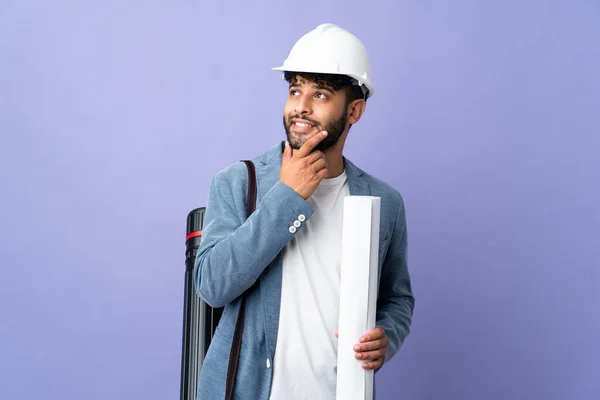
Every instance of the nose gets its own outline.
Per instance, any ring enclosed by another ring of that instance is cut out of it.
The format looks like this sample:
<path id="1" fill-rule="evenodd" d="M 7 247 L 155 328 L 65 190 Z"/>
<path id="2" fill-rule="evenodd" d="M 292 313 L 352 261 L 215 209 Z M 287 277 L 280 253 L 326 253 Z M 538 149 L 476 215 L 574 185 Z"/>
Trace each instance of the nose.
<path id="1" fill-rule="evenodd" d="M 295 109 L 296 113 L 302 115 L 306 115 L 311 113 L 310 103 L 310 99 L 307 96 L 303 95 L 299 95 L 297 99 Z"/>

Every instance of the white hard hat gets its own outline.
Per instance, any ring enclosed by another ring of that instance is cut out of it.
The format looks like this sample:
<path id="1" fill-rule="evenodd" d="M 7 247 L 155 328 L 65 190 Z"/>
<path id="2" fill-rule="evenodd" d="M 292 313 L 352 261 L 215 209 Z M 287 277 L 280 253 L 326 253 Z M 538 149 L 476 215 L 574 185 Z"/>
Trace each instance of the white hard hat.
<path id="1" fill-rule="evenodd" d="M 370 74 L 370 64 L 366 48 L 356 36 L 334 24 L 328 23 L 320 25 L 300 38 L 294 45 L 282 66 L 272 69 L 278 71 L 316 73 L 345 75 L 354 79 L 356 84 L 369 90 L 367 97 L 373 96 L 374 90 Z"/>

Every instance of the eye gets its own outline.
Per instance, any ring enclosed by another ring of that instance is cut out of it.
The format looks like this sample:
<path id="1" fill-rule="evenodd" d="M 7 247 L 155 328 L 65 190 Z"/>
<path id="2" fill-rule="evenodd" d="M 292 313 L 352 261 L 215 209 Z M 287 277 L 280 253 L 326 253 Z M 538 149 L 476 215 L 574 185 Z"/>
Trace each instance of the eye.
<path id="1" fill-rule="evenodd" d="M 290 96 L 297 96 L 299 92 L 297 91 L 299 90 L 295 90 L 294 89 L 290 90 Z"/>
<path id="2" fill-rule="evenodd" d="M 323 94 L 325 93 L 319 92 L 315 95 L 319 98 L 322 99 L 327 99 L 327 95 Z"/>

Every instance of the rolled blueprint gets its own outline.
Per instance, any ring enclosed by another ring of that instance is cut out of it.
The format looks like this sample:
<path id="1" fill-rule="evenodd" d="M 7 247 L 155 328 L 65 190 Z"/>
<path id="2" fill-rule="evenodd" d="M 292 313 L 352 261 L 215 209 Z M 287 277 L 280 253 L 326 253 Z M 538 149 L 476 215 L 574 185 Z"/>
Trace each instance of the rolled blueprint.
<path id="1" fill-rule="evenodd" d="M 338 340 L 337 389 L 336 400 L 372 400 L 374 372 L 362 369 L 362 363 L 366 360 L 356 360 L 354 346 L 362 335 L 375 328 L 376 316 L 377 286 L 381 198 L 369 196 L 347 196 L 344 200 L 342 239 L 340 294 Z"/>

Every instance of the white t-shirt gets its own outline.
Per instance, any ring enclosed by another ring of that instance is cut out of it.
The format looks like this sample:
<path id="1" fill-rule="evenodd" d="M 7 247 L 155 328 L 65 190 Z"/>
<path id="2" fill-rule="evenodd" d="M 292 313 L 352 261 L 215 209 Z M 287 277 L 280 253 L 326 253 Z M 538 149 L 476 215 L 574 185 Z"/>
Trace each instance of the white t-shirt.
<path id="1" fill-rule="evenodd" d="M 284 249 L 283 256 L 282 293 L 278 336 L 273 366 L 273 379 L 270 400 L 334 400 L 336 392 L 337 366 L 337 339 L 335 335 L 338 327 L 340 279 L 341 235 L 344 197 L 348 195 L 347 176 L 345 172 L 337 177 L 323 180 L 308 201 L 315 211 Z"/>

